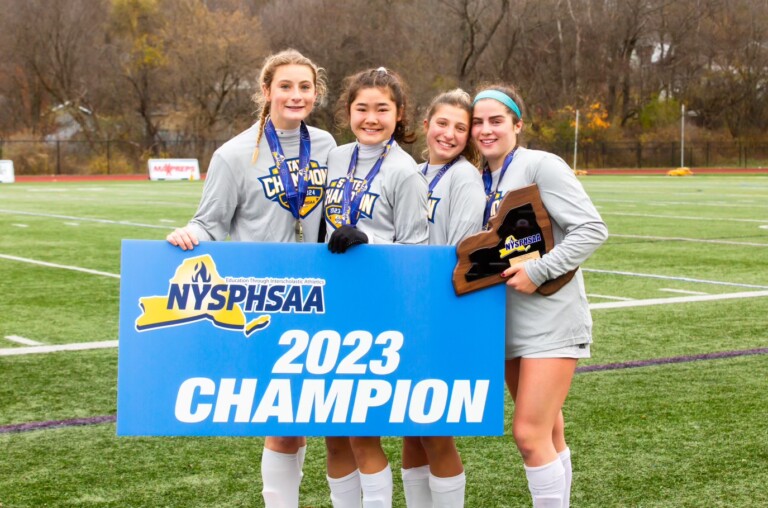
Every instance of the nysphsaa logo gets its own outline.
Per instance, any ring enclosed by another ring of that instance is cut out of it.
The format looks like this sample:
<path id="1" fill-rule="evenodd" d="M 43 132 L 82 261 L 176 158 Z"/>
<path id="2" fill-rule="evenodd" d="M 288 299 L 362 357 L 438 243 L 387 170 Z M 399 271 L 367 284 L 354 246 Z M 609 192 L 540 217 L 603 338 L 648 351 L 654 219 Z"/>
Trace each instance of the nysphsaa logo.
<path id="1" fill-rule="evenodd" d="M 219 328 L 242 332 L 248 336 L 269 326 L 274 314 L 325 314 L 324 292 L 325 280 L 310 278 L 287 278 L 223 277 L 219 274 L 214 261 L 209 254 L 184 260 L 170 280 L 167 294 L 160 296 L 139 297 L 139 305 L 142 311 L 135 324 L 136 330 L 140 332 L 153 329 L 184 325 L 206 319 Z"/>

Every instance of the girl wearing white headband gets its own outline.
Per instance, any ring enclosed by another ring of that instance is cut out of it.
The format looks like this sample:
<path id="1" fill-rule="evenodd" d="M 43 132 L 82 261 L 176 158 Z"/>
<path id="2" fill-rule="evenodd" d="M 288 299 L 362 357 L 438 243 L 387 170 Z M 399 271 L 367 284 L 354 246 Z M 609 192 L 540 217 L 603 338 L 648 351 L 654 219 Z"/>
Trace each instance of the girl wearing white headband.
<path id="1" fill-rule="evenodd" d="M 514 88 L 503 85 L 485 87 L 474 98 L 471 139 L 485 160 L 483 175 L 486 194 L 485 223 L 497 212 L 500 202 L 507 192 L 536 183 L 551 221 L 555 247 L 542 257 L 513 265 L 501 274 L 507 279 L 506 339 L 505 381 L 515 404 L 513 435 L 523 459 L 534 508 L 564 508 L 569 506 L 571 475 L 570 451 L 565 440 L 562 407 L 568 393 L 578 359 L 589 357 L 592 325 L 581 270 L 555 294 L 544 296 L 536 292 L 539 286 L 578 267 L 607 239 L 607 228 L 574 173 L 562 159 L 550 153 L 523 148 L 519 142 L 523 127 L 524 104 Z"/>

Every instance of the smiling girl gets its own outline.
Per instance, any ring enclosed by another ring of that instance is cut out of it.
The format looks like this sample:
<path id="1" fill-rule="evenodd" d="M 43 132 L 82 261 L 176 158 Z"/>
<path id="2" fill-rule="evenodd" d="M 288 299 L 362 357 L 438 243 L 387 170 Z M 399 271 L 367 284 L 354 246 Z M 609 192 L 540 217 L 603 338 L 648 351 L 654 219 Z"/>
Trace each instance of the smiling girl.
<path id="1" fill-rule="evenodd" d="M 411 143 L 415 137 L 409 130 L 406 116 L 407 100 L 402 80 L 397 74 L 382 67 L 361 72 L 347 78 L 338 106 L 338 115 L 343 122 L 348 124 L 356 138 L 356 142 L 338 147 L 329 153 L 325 213 L 328 229 L 327 238 L 330 252 L 343 253 L 351 246 L 362 243 L 415 245 L 427 243 L 429 235 L 427 217 L 427 185 L 414 160 L 400 148 L 399 142 Z M 392 505 L 392 475 L 388 460 L 382 449 L 379 437 L 326 438 L 328 453 L 328 478 L 334 508 L 360 507 L 361 489 L 364 507 L 386 508 Z"/>
<path id="2" fill-rule="evenodd" d="M 456 245 L 466 236 L 480 231 L 483 225 L 484 199 L 482 179 L 476 165 L 480 157 L 469 140 L 472 109 L 471 98 L 464 90 L 459 89 L 437 95 L 431 103 L 424 121 L 427 142 L 426 161 L 419 168 L 428 181 L 429 217 L 429 245 Z M 459 508 L 464 506 L 465 475 L 461 460 L 452 437 L 442 436 L 404 437 L 403 442 L 402 479 L 408 508 L 431 508 L 436 505 L 445 508 Z"/>
<path id="3" fill-rule="evenodd" d="M 495 214 L 504 195 L 508 192 L 534 183 L 538 186 L 542 201 L 551 219 L 555 247 L 539 259 L 531 259 L 508 268 L 502 275 L 507 281 L 505 381 L 515 404 L 513 420 L 513 437 L 522 456 L 534 507 L 569 507 L 571 472 L 570 452 L 565 440 L 562 409 L 579 358 L 589 358 L 592 324 L 581 270 L 557 292 L 549 296 L 538 295 L 537 288 L 545 282 L 577 268 L 607 239 L 607 228 L 574 173 L 561 158 L 546 152 L 527 149 L 519 145 L 523 122 L 524 104 L 514 88 L 503 85 L 494 85 L 485 88 L 474 97 L 471 137 L 485 160 L 483 175 L 487 197 L 485 222 Z"/>
<path id="4" fill-rule="evenodd" d="M 258 122 L 220 147 L 212 157 L 198 210 L 187 226 L 177 229 L 166 237 L 168 241 L 184 250 L 192 249 L 201 241 L 223 241 L 229 236 L 234 241 L 261 242 L 318 242 L 322 216 L 322 209 L 328 152 L 337 145 L 329 133 L 306 125 L 304 121 L 326 89 L 323 70 L 295 50 L 287 50 L 270 56 L 265 60 L 260 77 L 261 93 L 253 97 L 262 110 Z M 266 437 L 262 458 L 263 495 L 266 507 L 298 507 L 299 492 L 306 441 L 303 437 Z"/>

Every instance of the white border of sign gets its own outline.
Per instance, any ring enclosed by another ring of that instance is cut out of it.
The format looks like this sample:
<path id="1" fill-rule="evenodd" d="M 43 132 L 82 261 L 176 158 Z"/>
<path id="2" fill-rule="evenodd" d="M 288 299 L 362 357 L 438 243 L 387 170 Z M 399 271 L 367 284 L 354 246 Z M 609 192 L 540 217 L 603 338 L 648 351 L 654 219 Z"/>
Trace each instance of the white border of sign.
<path id="1" fill-rule="evenodd" d="M 149 179 L 153 181 L 166 180 L 200 180 L 200 173 L 198 159 L 148 159 L 148 165 Z"/>
<path id="2" fill-rule="evenodd" d="M 15 181 L 13 160 L 0 160 L 0 183 L 14 183 Z"/>

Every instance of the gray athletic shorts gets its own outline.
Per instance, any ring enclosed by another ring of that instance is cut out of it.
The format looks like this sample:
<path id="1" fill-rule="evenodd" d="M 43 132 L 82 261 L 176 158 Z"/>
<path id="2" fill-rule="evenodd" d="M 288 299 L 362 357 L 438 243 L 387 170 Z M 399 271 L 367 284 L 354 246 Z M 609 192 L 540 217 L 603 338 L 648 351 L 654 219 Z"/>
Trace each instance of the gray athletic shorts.
<path id="1" fill-rule="evenodd" d="M 591 357 L 590 350 L 590 344 L 583 344 L 571 346 L 566 346 L 546 351 L 537 352 L 529 354 L 522 355 L 523 358 L 573 358 L 578 359 L 589 358 Z"/>

